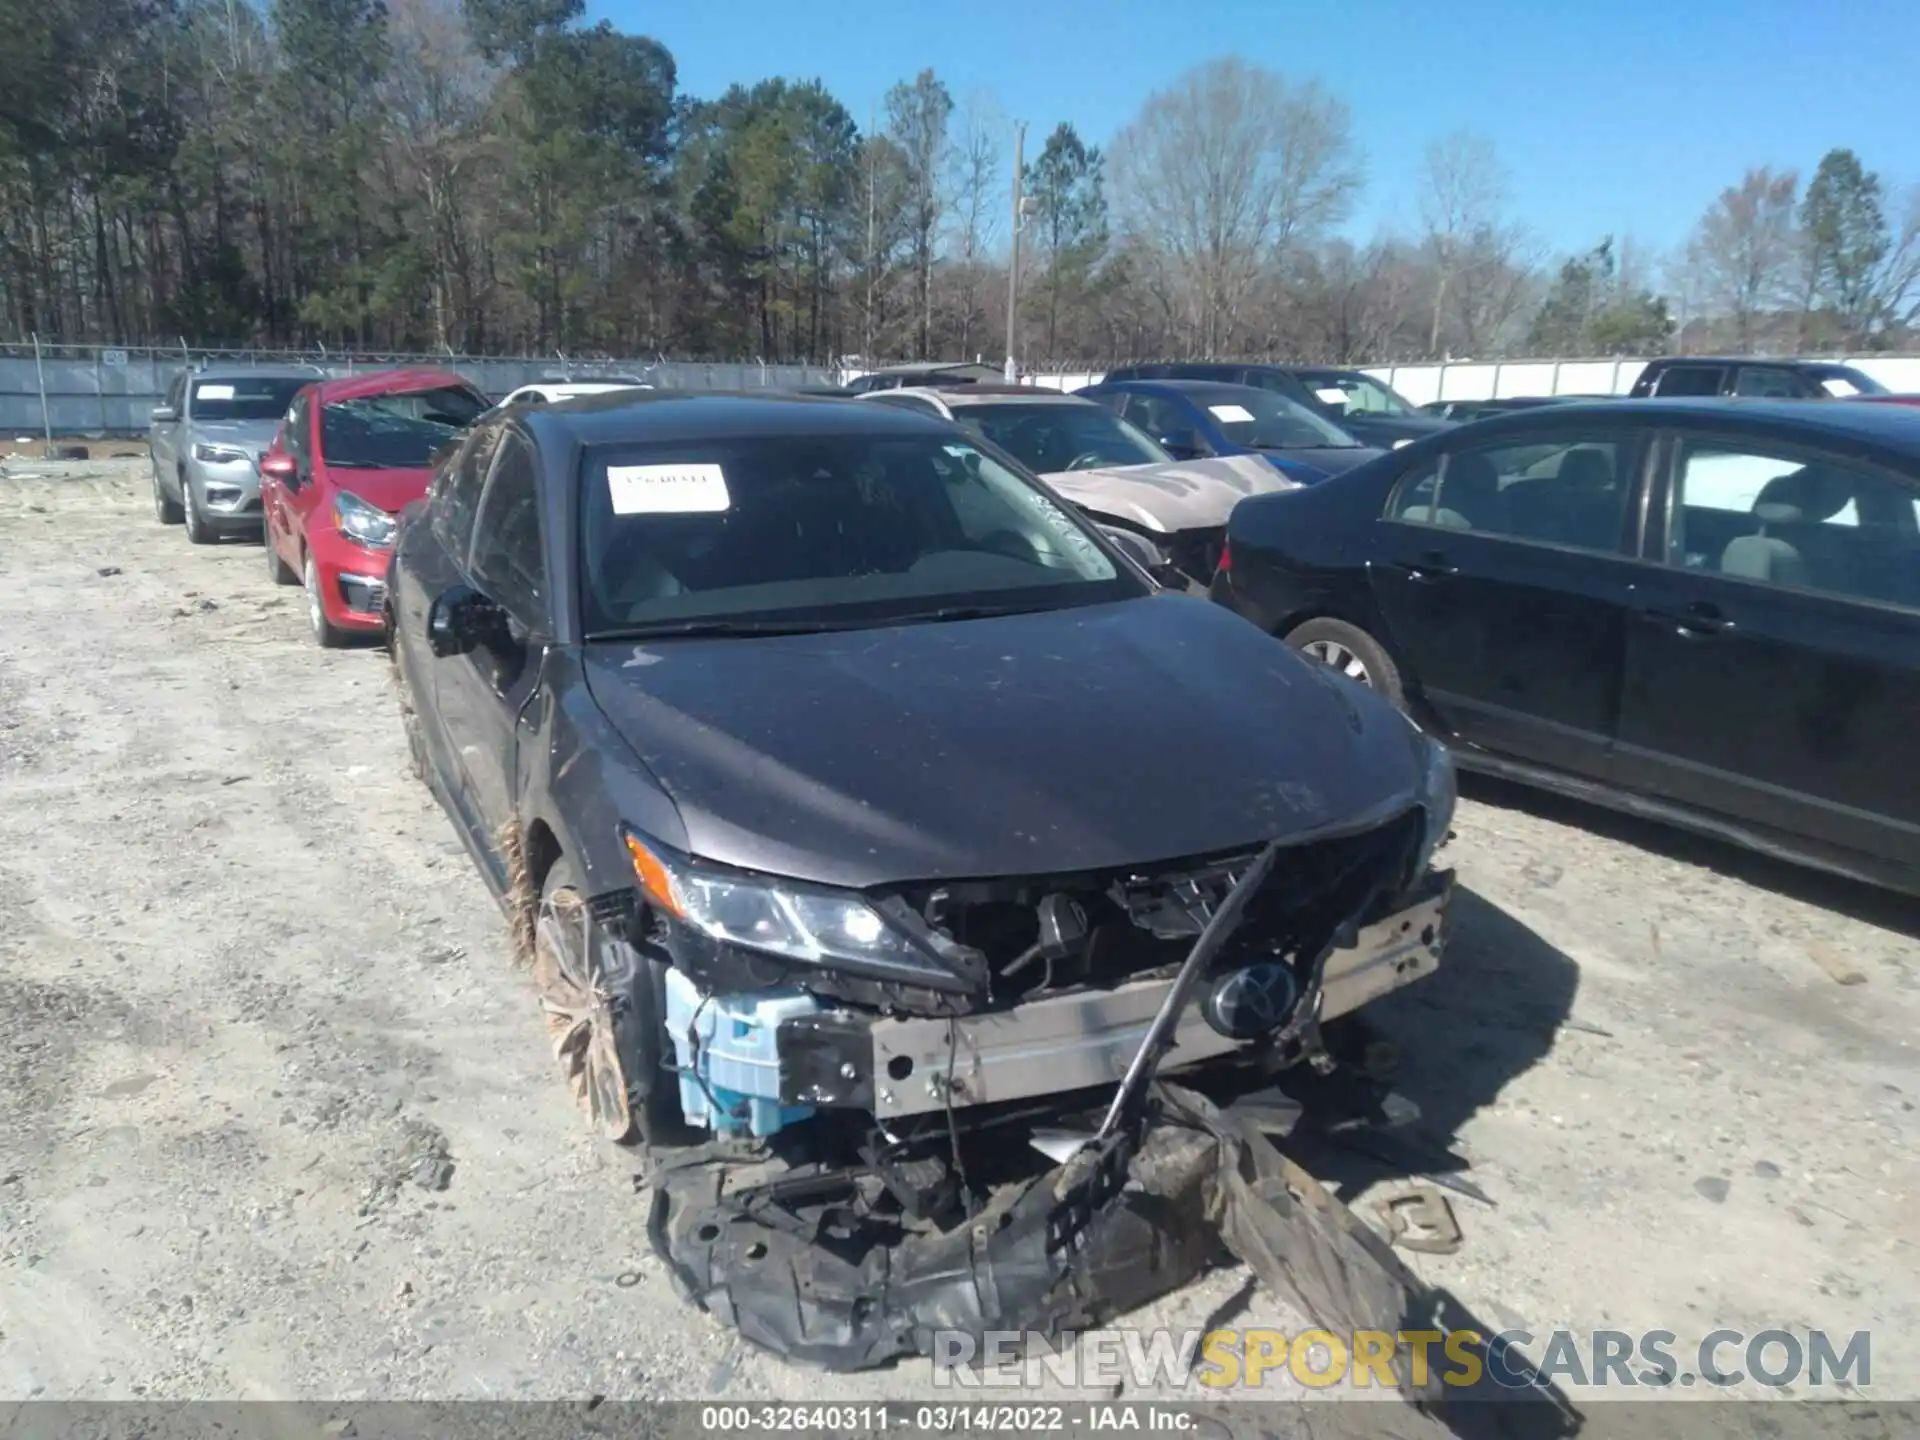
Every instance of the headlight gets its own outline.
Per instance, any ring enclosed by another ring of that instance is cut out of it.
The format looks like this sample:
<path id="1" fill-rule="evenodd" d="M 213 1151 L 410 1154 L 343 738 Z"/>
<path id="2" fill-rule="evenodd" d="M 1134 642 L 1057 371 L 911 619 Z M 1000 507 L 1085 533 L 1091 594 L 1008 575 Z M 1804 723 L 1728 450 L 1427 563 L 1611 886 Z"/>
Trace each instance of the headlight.
<path id="1" fill-rule="evenodd" d="M 344 490 L 336 495 L 334 506 L 335 525 L 341 533 L 372 548 L 384 548 L 392 544 L 397 517 Z"/>
<path id="2" fill-rule="evenodd" d="M 1454 766 L 1445 746 L 1417 731 L 1418 741 L 1425 749 L 1419 796 L 1425 818 L 1419 861 L 1415 872 L 1424 871 L 1451 827 L 1457 803 L 1457 780 Z"/>
<path id="3" fill-rule="evenodd" d="M 194 458 L 204 463 L 217 464 L 226 464 L 245 461 L 249 458 L 247 452 L 241 449 L 227 446 L 202 443 L 196 443 L 193 447 Z"/>
<path id="4" fill-rule="evenodd" d="M 630 831 L 621 831 L 640 888 L 651 903 L 712 939 L 799 962 L 946 989 L 964 988 L 960 978 L 888 921 L 859 894 L 785 881 L 708 870 L 668 857 Z"/>

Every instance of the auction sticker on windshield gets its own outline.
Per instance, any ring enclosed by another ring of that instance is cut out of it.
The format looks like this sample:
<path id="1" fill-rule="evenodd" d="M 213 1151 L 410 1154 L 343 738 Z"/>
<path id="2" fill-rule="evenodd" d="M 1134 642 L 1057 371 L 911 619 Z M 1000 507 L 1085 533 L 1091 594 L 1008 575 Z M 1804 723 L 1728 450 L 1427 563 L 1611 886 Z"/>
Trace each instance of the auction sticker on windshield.
<path id="1" fill-rule="evenodd" d="M 1218 420 L 1225 423 L 1238 423 L 1251 422 L 1254 418 L 1253 413 L 1238 404 L 1223 404 L 1209 407 L 1209 412 Z"/>
<path id="2" fill-rule="evenodd" d="M 227 401 L 235 398 L 235 386 L 228 384 L 209 384 L 196 385 L 194 394 L 196 400 L 207 401 Z"/>
<path id="3" fill-rule="evenodd" d="M 610 466 L 607 472 L 610 498 L 615 515 L 710 513 L 726 512 L 730 507 L 730 497 L 722 468 L 715 464 Z"/>

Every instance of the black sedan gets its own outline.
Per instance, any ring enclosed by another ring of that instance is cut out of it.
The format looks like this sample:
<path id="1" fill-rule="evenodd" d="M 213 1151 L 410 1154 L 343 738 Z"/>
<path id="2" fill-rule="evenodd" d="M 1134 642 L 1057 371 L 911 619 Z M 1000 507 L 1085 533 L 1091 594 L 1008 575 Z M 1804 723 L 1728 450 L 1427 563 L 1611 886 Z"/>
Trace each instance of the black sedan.
<path id="1" fill-rule="evenodd" d="M 1697 828 L 1846 874 L 1920 893 L 1920 777 L 1906 752 L 1920 704 L 1920 416 L 1891 407 L 1617 400 L 1549 407 L 1478 421 L 1311 488 L 1243 502 L 1235 511 L 1214 597 L 1263 628 L 1404 705 L 1423 726 L 1453 742 L 1458 762 Z"/>

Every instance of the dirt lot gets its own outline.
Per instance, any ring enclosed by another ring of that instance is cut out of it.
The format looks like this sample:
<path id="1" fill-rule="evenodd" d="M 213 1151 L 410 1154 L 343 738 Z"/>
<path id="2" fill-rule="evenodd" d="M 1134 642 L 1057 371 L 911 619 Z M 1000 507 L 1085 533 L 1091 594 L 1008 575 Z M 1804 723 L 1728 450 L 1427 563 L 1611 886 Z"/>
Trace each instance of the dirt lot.
<path id="1" fill-rule="evenodd" d="M 553 1072 L 524 977 L 510 970 L 502 925 L 445 820 L 404 771 L 402 736 L 378 651 L 320 652 L 251 543 L 198 548 L 153 521 L 142 463 L 14 461 L 0 471 L 0 1397 L 838 1397 L 929 1394 L 927 1365 L 834 1380 L 786 1369 L 680 1303 L 648 1250 L 630 1162 L 585 1134 Z M 1685 1343 L 1716 1327 L 1872 1329 L 1874 1396 L 1920 1397 L 1920 1206 L 1916 1206 L 1920 907 L 1584 810 L 1472 786 L 1449 852 L 1465 884 L 1447 968 L 1387 1008 L 1429 1136 L 1468 1158 L 1493 1207 L 1456 1197 L 1464 1248 L 1413 1263 L 1498 1325 L 1676 1330 Z M 1158 1306 L 1142 1323 L 1300 1324 L 1229 1270 Z M 1395 1178 L 1343 1164 L 1355 1187 Z"/>

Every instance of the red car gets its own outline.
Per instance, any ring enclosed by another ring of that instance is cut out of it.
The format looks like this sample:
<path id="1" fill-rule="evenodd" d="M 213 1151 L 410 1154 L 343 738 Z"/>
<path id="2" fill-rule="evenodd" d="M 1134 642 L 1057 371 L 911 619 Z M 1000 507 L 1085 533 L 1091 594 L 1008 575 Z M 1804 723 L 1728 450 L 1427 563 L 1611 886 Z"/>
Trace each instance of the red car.
<path id="1" fill-rule="evenodd" d="M 433 370 L 392 370 L 320 382 L 299 391 L 260 466 L 267 563 L 276 584 L 305 583 L 311 627 L 319 644 L 332 648 L 381 629 L 387 571 L 397 512 L 426 493 L 436 453 L 490 406 L 486 397 L 455 373 Z"/>

